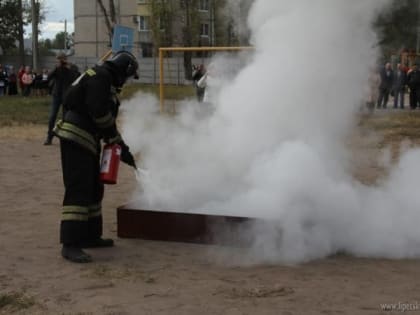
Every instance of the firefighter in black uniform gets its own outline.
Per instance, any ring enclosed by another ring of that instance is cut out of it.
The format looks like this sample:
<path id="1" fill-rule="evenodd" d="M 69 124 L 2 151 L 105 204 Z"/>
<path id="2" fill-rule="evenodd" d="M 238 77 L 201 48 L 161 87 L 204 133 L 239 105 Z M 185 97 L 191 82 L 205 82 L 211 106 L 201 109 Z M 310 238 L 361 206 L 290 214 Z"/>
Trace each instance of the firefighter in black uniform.
<path id="1" fill-rule="evenodd" d="M 107 143 L 118 143 L 121 147 L 121 161 L 131 166 L 136 167 L 134 159 L 128 147 L 121 138 L 116 126 L 119 103 L 116 95 L 129 77 L 137 77 L 138 64 L 135 57 L 131 53 L 123 51 L 115 54 L 112 58 L 82 74 L 72 85 L 69 89 L 63 103 L 66 113 L 63 119 L 59 121 L 54 129 L 54 133 L 60 140 L 62 170 L 65 189 L 60 230 L 60 240 L 62 244 L 62 257 L 73 262 L 83 263 L 92 261 L 91 256 L 84 252 L 83 248 L 102 247 L 113 247 L 113 239 L 102 239 L 102 224 L 101 203 L 104 191 L 103 184 L 99 181 L 101 140 Z"/>

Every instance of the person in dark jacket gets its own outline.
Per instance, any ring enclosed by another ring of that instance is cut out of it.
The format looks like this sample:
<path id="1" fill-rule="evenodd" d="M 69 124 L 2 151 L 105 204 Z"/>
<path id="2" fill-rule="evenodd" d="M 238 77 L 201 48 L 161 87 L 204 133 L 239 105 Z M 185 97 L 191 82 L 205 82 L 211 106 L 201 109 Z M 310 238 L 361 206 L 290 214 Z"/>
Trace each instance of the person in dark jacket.
<path id="1" fill-rule="evenodd" d="M 200 79 L 205 75 L 206 71 L 205 67 L 202 63 L 195 68 L 193 70 L 192 78 L 194 82 L 196 90 L 197 100 L 200 102 L 202 102 L 204 97 L 205 91 L 205 87 L 199 87 L 197 84 Z"/>
<path id="2" fill-rule="evenodd" d="M 17 83 L 18 79 L 13 66 L 11 66 L 9 70 L 9 74 L 8 79 L 9 82 L 8 95 L 17 95 L 18 92 L 17 87 Z"/>
<path id="3" fill-rule="evenodd" d="M 104 191 L 103 184 L 99 181 L 101 142 L 121 145 L 121 161 L 136 168 L 135 161 L 133 156 L 117 130 L 116 121 L 119 105 L 117 94 L 129 77 L 137 77 L 138 64 L 136 58 L 128 52 L 118 52 L 109 60 L 86 71 L 76 79 L 69 89 L 64 99 L 65 117 L 57 123 L 53 133 L 60 139 L 62 170 L 65 190 L 60 231 L 60 240 L 62 244 L 62 256 L 69 261 L 79 263 L 91 262 L 91 256 L 84 252 L 84 248 L 113 246 L 113 239 L 102 239 L 102 224 L 101 203 Z"/>
<path id="4" fill-rule="evenodd" d="M 0 96 L 5 95 L 6 95 L 7 91 L 8 79 L 8 75 L 5 69 L 4 70 L 1 64 L 0 65 Z"/>
<path id="5" fill-rule="evenodd" d="M 58 64 L 54 69 L 48 76 L 48 81 L 53 81 L 52 98 L 50 109 L 47 136 L 44 145 L 52 145 L 53 134 L 52 130 L 53 130 L 57 117 L 59 111 L 65 94 L 72 82 L 76 79 L 79 74 L 77 70 L 74 66 L 67 62 L 67 56 L 63 53 L 59 53 L 57 57 Z M 42 80 L 42 74 L 39 81 L 40 83 Z"/>
<path id="6" fill-rule="evenodd" d="M 398 103 L 400 103 L 400 108 L 402 109 L 404 108 L 404 104 L 405 90 L 407 82 L 407 74 L 406 74 L 404 66 L 402 64 L 398 64 L 397 69 L 394 74 L 393 90 L 394 96 L 394 108 L 398 108 Z"/>
<path id="7" fill-rule="evenodd" d="M 390 63 L 386 63 L 384 68 L 380 70 L 380 78 L 379 93 L 377 105 L 377 108 L 386 108 L 391 90 L 392 89 L 393 79 L 393 71 Z"/>
<path id="8" fill-rule="evenodd" d="M 417 64 L 413 64 L 412 69 L 408 71 L 407 78 L 407 84 L 410 90 L 409 94 L 410 104 L 410 108 L 412 109 L 416 109 L 416 108 L 420 103 L 420 72 L 418 68 Z"/>

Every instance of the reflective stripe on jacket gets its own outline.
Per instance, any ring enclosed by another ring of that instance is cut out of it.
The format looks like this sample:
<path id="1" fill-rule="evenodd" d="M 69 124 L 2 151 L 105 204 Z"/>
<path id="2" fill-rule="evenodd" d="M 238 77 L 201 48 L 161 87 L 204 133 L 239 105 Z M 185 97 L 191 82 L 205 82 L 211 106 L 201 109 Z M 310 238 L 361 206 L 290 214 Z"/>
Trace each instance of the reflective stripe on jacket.
<path id="1" fill-rule="evenodd" d="M 80 145 L 88 150 L 94 154 L 99 154 L 99 140 L 93 135 L 85 130 L 80 128 L 73 123 L 62 121 L 64 120 L 59 120 L 56 125 L 53 131 L 56 136 L 63 139 L 74 142 Z"/>
<path id="2" fill-rule="evenodd" d="M 116 117 L 118 113 L 119 102 L 116 96 L 116 89 L 113 85 L 113 78 L 115 75 L 110 65 L 105 64 L 88 70 L 83 73 L 79 78 L 75 80 L 67 92 L 63 103 L 65 114 L 63 120 L 58 122 L 53 132 L 60 138 L 74 142 L 87 149 L 94 154 L 98 154 L 101 138 L 107 143 L 117 143 L 123 141 L 116 127 Z"/>

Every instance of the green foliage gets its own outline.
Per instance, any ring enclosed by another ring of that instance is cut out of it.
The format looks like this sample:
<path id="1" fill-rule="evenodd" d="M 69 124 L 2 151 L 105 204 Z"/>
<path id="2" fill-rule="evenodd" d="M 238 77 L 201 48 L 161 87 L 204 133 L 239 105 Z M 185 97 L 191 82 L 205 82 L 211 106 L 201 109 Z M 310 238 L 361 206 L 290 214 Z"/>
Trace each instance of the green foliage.
<path id="1" fill-rule="evenodd" d="M 52 48 L 59 49 L 63 49 L 64 47 L 64 39 L 66 39 L 66 48 L 69 49 L 72 42 L 72 39 L 70 34 L 68 33 L 60 32 L 56 34 L 55 38 L 52 42 Z"/>
<path id="2" fill-rule="evenodd" d="M 14 0 L 0 0 L 0 47 L 4 50 L 2 51 L 7 51 L 8 49 L 16 47 L 15 42 L 18 37 L 19 33 L 19 23 L 21 23 L 21 17 L 22 15 L 19 9 L 18 3 Z"/>
<path id="3" fill-rule="evenodd" d="M 373 24 L 374 28 L 378 35 L 378 45 L 380 45 L 384 52 L 398 51 L 402 49 L 416 49 L 417 28 L 419 24 L 420 17 L 419 0 L 394 0 L 385 10 L 381 11 Z"/>
<path id="4" fill-rule="evenodd" d="M 179 45 L 188 46 L 197 45 L 198 43 L 199 25 L 200 17 L 198 13 L 198 0 L 183 0 L 179 2 L 175 1 L 155 1 L 151 2 L 151 18 L 150 23 L 154 41 L 154 45 L 157 49 L 162 46 L 171 46 L 173 43 L 173 28 L 176 18 L 182 25 L 182 43 L 176 43 Z"/>
<path id="5" fill-rule="evenodd" d="M 47 38 L 47 39 L 39 41 L 39 45 L 38 50 L 39 48 L 39 54 L 42 56 L 52 56 L 56 54 L 50 50 L 54 48 L 55 48 L 53 41 L 51 39 Z"/>
<path id="6" fill-rule="evenodd" d="M 64 32 L 58 32 L 53 40 L 48 38 L 44 40 L 40 40 L 39 43 L 39 51 L 40 55 L 45 56 L 53 56 L 56 54 L 53 52 L 51 52 L 51 49 L 60 49 L 60 50 L 64 49 Z M 67 49 L 70 49 L 73 45 L 73 34 L 68 34 L 67 32 Z"/>

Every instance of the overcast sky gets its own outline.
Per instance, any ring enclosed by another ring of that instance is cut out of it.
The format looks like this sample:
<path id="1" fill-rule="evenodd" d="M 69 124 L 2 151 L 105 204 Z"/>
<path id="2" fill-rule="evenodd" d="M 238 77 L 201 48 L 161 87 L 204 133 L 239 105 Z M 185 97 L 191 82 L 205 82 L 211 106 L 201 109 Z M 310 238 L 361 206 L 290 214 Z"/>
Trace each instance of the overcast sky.
<path id="1" fill-rule="evenodd" d="M 41 38 L 55 38 L 56 33 L 64 31 L 64 20 L 67 20 L 67 31 L 70 33 L 74 31 L 74 20 L 73 16 L 74 12 L 73 7 L 73 0 L 40 0 L 43 2 L 46 9 L 48 11 L 46 15 L 46 19 L 41 26 L 42 33 Z M 91 1 L 93 0 L 86 0 Z"/>

